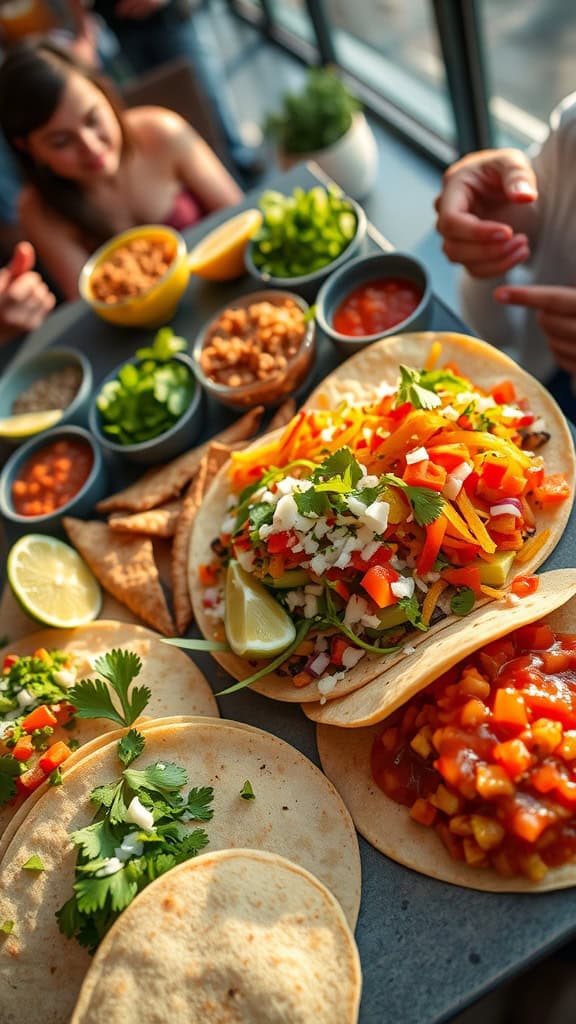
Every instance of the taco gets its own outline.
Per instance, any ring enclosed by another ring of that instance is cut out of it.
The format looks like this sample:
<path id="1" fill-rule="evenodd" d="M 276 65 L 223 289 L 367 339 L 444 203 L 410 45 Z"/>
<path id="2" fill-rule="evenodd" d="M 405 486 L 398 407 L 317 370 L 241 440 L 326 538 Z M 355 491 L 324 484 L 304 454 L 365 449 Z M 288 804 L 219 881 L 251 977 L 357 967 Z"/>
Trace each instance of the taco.
<path id="1" fill-rule="evenodd" d="M 233 1022 L 249 1024 L 311 1024 L 356 1024 L 361 990 L 360 961 L 353 937 L 339 905 L 329 891 L 307 871 L 278 855 L 255 850 L 228 850 L 201 856 L 180 866 L 158 879 L 128 908 L 100 946 L 84 983 L 70 1024 L 150 1024 L 158 1020 L 159 1006 L 164 1019 L 179 1024 L 208 1019 L 214 1024 Z"/>
<path id="2" fill-rule="evenodd" d="M 484 602 L 517 600 L 538 586 L 531 575 L 561 538 L 574 496 L 575 458 L 570 432 L 560 410 L 540 384 L 487 344 L 461 335 L 402 335 L 374 344 L 341 366 L 312 396 L 311 403 L 283 430 L 236 454 L 215 480 L 196 519 L 190 548 L 189 583 L 195 616 L 204 636 L 221 643 L 226 637 L 232 650 L 215 649 L 214 656 L 235 677 L 267 696 L 290 702 L 329 702 L 358 689 L 438 635 Z M 269 665 L 258 658 L 272 648 L 275 655 Z"/>
<path id="3" fill-rule="evenodd" d="M 194 788 L 197 803 L 213 787 L 213 818 L 202 818 L 210 852 L 226 848 L 251 846 L 295 859 L 314 875 L 337 897 L 352 928 L 356 921 L 360 900 L 360 864 L 358 843 L 353 823 L 337 792 L 321 771 L 287 743 L 256 728 L 201 718 L 195 723 L 144 726 L 145 750 L 134 764 L 172 770 L 176 764 Z M 63 1024 L 68 1021 L 90 961 L 89 952 L 60 932 L 55 913 L 60 910 L 62 928 L 74 933 L 76 919 L 61 913 L 74 893 L 73 885 L 88 896 L 76 868 L 76 848 L 70 843 L 70 833 L 88 829 L 96 812 L 94 789 L 100 792 L 119 775 L 117 743 L 102 746 L 69 770 L 64 786 L 49 789 L 34 805 L 6 850 L 2 863 L 3 886 L 0 895 L 0 924 L 12 923 L 0 946 L 0 1018 L 4 1024 L 15 1024 L 20 1019 L 23 993 L 42 992 L 42 1000 L 27 1000 L 31 1024 Z M 127 863 L 128 876 L 117 872 L 114 891 L 119 894 L 138 868 Z M 93 947 L 90 934 L 82 939 Z M 102 874 L 91 881 L 105 880 Z M 96 913 L 93 928 L 99 927 Z"/>
<path id="4" fill-rule="evenodd" d="M 2 832 L 18 809 L 55 773 L 67 770 L 82 754 L 83 746 L 117 728 L 118 724 L 104 718 L 86 719 L 75 717 L 73 707 L 67 699 L 67 691 L 83 678 L 101 677 L 94 667 L 95 660 L 113 650 L 129 650 L 141 659 L 142 666 L 138 678 L 139 684 L 149 688 L 152 693 L 145 714 L 152 718 L 185 712 L 197 715 L 218 715 L 217 704 L 207 681 L 188 656 L 160 642 L 160 637 L 147 628 L 115 621 L 99 621 L 70 630 L 45 630 L 31 634 L 10 645 L 3 657 L 0 679 L 0 849 Z"/>
<path id="5" fill-rule="evenodd" d="M 494 633 L 477 637 L 476 651 L 440 675 L 380 724 L 358 729 L 340 729 L 320 724 L 316 732 L 322 767 L 341 793 L 361 834 L 377 849 L 407 867 L 452 884 L 488 891 L 539 892 L 576 886 L 576 597 L 572 599 L 538 622 L 531 614 L 523 622 L 516 609 L 501 612 L 503 622 Z"/>

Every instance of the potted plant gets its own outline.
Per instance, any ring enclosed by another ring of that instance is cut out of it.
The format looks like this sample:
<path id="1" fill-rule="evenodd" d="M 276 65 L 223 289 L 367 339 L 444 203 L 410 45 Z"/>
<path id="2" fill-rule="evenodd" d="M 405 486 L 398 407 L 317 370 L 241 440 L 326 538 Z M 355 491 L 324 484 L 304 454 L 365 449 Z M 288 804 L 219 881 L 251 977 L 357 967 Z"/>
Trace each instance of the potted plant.
<path id="1" fill-rule="evenodd" d="M 358 102 L 332 68 L 311 68 L 301 92 L 284 94 L 281 111 L 269 115 L 265 124 L 266 134 L 273 139 L 277 147 L 280 165 L 286 168 L 301 160 L 315 160 L 325 173 L 340 185 L 345 192 L 354 198 L 363 198 L 375 183 L 378 159 L 375 139 Z"/>

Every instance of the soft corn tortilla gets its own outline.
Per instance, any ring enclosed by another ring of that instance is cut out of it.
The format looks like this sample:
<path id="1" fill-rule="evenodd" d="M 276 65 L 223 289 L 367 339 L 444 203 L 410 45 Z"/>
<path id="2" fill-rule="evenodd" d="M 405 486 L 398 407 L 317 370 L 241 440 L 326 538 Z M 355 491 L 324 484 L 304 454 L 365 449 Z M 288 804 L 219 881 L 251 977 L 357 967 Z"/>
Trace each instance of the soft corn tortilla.
<path id="1" fill-rule="evenodd" d="M 545 420 L 551 438 L 542 448 L 547 474 L 564 473 L 574 494 L 576 471 L 576 459 L 571 435 L 565 418 L 548 392 L 532 377 L 506 356 L 486 343 L 464 335 L 449 333 L 428 332 L 419 334 L 405 334 L 375 343 L 345 362 L 316 389 L 307 403 L 309 407 L 335 407 L 345 396 L 357 402 L 363 398 L 374 398 L 379 383 L 396 384 L 399 363 L 419 367 L 425 364 L 433 342 L 441 341 L 442 349 L 438 365 L 455 364 L 478 386 L 486 390 L 504 379 L 512 381 L 519 397 L 527 397 L 534 415 Z M 223 624 L 214 621 L 203 606 L 203 594 L 198 575 L 198 566 L 212 561 L 213 555 L 210 545 L 226 515 L 229 494 L 228 469 L 224 467 L 208 492 L 195 522 L 190 549 L 188 577 L 195 618 L 204 636 L 211 639 L 224 640 Z M 512 566 L 511 576 L 531 573 L 543 563 L 560 539 L 570 513 L 572 500 L 535 510 L 537 530 L 550 529 L 550 537 L 529 561 Z M 405 662 L 405 654 L 400 653 L 386 657 L 366 656 L 340 680 L 326 698 L 327 704 L 365 686 L 387 669 Z M 272 674 L 252 685 L 258 693 L 286 702 L 319 702 L 321 695 L 316 681 L 303 688 L 296 688 L 289 677 Z M 427 649 L 453 623 L 458 631 L 469 620 L 448 615 L 425 633 L 415 631 L 406 635 L 405 646 Z M 245 678 L 261 667 L 262 662 L 249 662 L 230 653 L 216 652 L 213 657 L 236 679 Z"/>
<path id="2" fill-rule="evenodd" d="M 158 725 L 148 731 L 145 750 L 136 766 L 170 760 L 186 768 L 190 786 L 214 786 L 214 818 L 204 826 L 210 838 L 207 853 L 226 848 L 253 847 L 295 859 L 304 868 L 312 872 L 337 897 L 352 928 L 359 910 L 361 879 L 358 843 L 353 823 L 337 792 L 320 770 L 287 743 L 258 729 L 226 722 L 204 720 L 193 724 Z M 60 935 L 54 914 L 72 893 L 76 852 L 68 838 L 69 832 L 89 825 L 95 813 L 88 796 L 95 786 L 118 777 L 120 769 L 114 742 L 98 749 L 70 770 L 62 787 L 52 788 L 39 799 L 7 848 L 2 863 L 2 888 L 0 894 L 0 921 L 14 920 L 14 931 L 0 943 L 0 1019 L 3 1024 L 20 1024 L 23 1001 L 26 997 L 28 1024 L 67 1024 L 91 958 L 84 948 Z M 46 870 L 36 873 L 22 871 L 22 866 L 34 853 L 40 856 Z M 244 801 L 239 793 L 246 778 L 253 784 L 255 800 Z M 42 992 L 42 1000 L 30 1000 L 30 992 Z"/>
<path id="3" fill-rule="evenodd" d="M 372 744 L 382 725 L 356 729 L 341 729 L 324 725 L 317 725 L 317 743 L 322 767 L 339 791 L 353 818 L 358 831 L 377 849 L 399 863 L 423 874 L 455 885 L 489 892 L 522 892 L 537 893 L 576 886 L 576 863 L 550 869 L 542 881 L 536 883 L 522 877 L 504 878 L 491 869 L 472 868 L 450 856 L 434 829 L 420 825 L 410 819 L 408 808 L 388 798 L 372 779 L 370 764 Z M 557 632 L 576 633 L 576 597 L 572 599 L 546 617 L 545 621 Z M 535 619 L 512 620 L 507 610 L 502 615 L 508 627 L 483 637 L 477 648 Z M 436 673 L 436 677 L 444 671 L 443 665 Z"/>
<path id="4" fill-rule="evenodd" d="M 211 1024 L 310 1024 L 356 1024 L 361 990 L 360 961 L 353 937 L 336 899 L 307 871 L 278 855 L 252 850 L 229 850 L 203 855 L 180 866 L 153 882 L 133 903 L 102 942 L 84 983 L 70 1024 L 155 1024 L 160 1007 L 164 1018 L 176 1024 L 210 1019 Z"/>
<path id="5" fill-rule="evenodd" d="M 97 676 L 93 666 L 94 660 L 115 648 L 133 651 L 141 658 L 142 668 L 135 684 L 147 686 L 151 691 L 151 698 L 145 712 L 145 718 L 161 718 L 168 715 L 184 714 L 218 716 L 218 707 L 209 685 L 202 673 L 184 652 L 162 642 L 159 636 L 147 628 L 116 621 L 98 621 L 87 625 L 67 630 L 43 630 L 27 636 L 8 647 L 9 654 L 29 655 L 39 648 L 65 651 L 73 656 L 78 679 Z M 108 719 L 81 719 L 77 718 L 73 729 L 56 729 L 52 740 L 77 738 L 81 747 L 62 768 L 67 771 L 82 754 L 82 746 L 102 737 L 117 729 L 117 725 Z M 14 815 L 36 799 L 37 791 L 25 800 L 20 799 L 0 808 L 0 836 Z M 0 838 L 0 854 L 5 844 Z"/>

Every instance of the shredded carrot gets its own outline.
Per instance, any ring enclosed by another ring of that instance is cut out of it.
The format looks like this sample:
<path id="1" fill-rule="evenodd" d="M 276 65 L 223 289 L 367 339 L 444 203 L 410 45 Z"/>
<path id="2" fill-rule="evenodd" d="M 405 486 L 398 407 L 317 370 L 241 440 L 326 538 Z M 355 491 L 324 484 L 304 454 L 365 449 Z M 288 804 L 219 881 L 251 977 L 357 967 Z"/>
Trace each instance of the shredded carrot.
<path id="1" fill-rule="evenodd" d="M 450 443 L 461 443 L 471 450 L 475 449 L 493 451 L 503 454 L 509 459 L 523 467 L 531 466 L 533 461 L 531 453 L 522 452 L 513 442 L 490 433 L 467 430 L 455 430 L 445 429 L 435 440 L 435 445 Z M 445 420 L 441 423 L 445 427 Z"/>
<path id="2" fill-rule="evenodd" d="M 449 501 L 446 501 L 442 511 L 458 536 L 472 544 L 478 544 L 477 539 L 469 530 L 467 525 L 456 510 Z"/>
<path id="3" fill-rule="evenodd" d="M 508 596 L 508 590 L 499 590 L 495 588 L 485 585 L 481 585 L 480 589 L 482 593 L 486 596 L 496 600 L 500 600 Z"/>
<path id="4" fill-rule="evenodd" d="M 551 532 L 548 528 L 528 539 L 519 551 L 516 557 L 518 563 L 523 564 L 531 560 L 536 553 L 546 544 L 550 537 Z"/>
<path id="5" fill-rule="evenodd" d="M 441 342 L 436 340 L 432 343 L 425 365 L 425 370 L 430 371 L 435 369 L 441 354 L 442 346 Z"/>
<path id="6" fill-rule="evenodd" d="M 425 596 L 422 608 L 422 619 L 425 624 L 428 625 L 438 602 L 438 600 L 443 591 L 448 585 L 447 581 L 441 579 L 433 583 Z"/>
<path id="7" fill-rule="evenodd" d="M 484 525 L 478 515 L 464 488 L 462 488 L 456 500 L 457 505 L 472 532 L 484 551 L 490 554 L 494 553 L 497 549 L 497 544 L 490 537 Z"/>

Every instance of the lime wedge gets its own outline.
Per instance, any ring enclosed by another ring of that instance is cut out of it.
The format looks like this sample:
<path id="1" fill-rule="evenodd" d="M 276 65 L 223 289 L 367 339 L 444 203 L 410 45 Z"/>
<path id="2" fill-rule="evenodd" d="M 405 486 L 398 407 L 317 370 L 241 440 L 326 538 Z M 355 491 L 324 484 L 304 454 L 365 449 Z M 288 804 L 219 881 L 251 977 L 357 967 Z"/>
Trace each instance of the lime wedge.
<path id="1" fill-rule="evenodd" d="M 14 595 L 27 613 L 41 623 L 59 628 L 70 628 L 84 624 L 96 618 L 101 608 L 102 596 L 100 586 L 88 567 L 76 551 L 69 545 L 53 537 L 36 534 L 27 534 L 19 539 L 10 550 L 7 562 L 7 577 Z"/>
<path id="2" fill-rule="evenodd" d="M 294 624 L 282 607 L 259 582 L 246 573 L 237 561 L 231 561 L 227 570 L 225 627 L 226 635 L 231 648 L 238 656 L 252 658 L 270 658 L 279 654 L 293 642 L 296 632 Z"/>
<path id="3" fill-rule="evenodd" d="M 40 412 L 23 413 L 0 419 L 0 437 L 9 438 L 18 438 L 30 436 L 47 429 L 59 422 L 63 415 L 64 409 L 51 409 Z"/>

